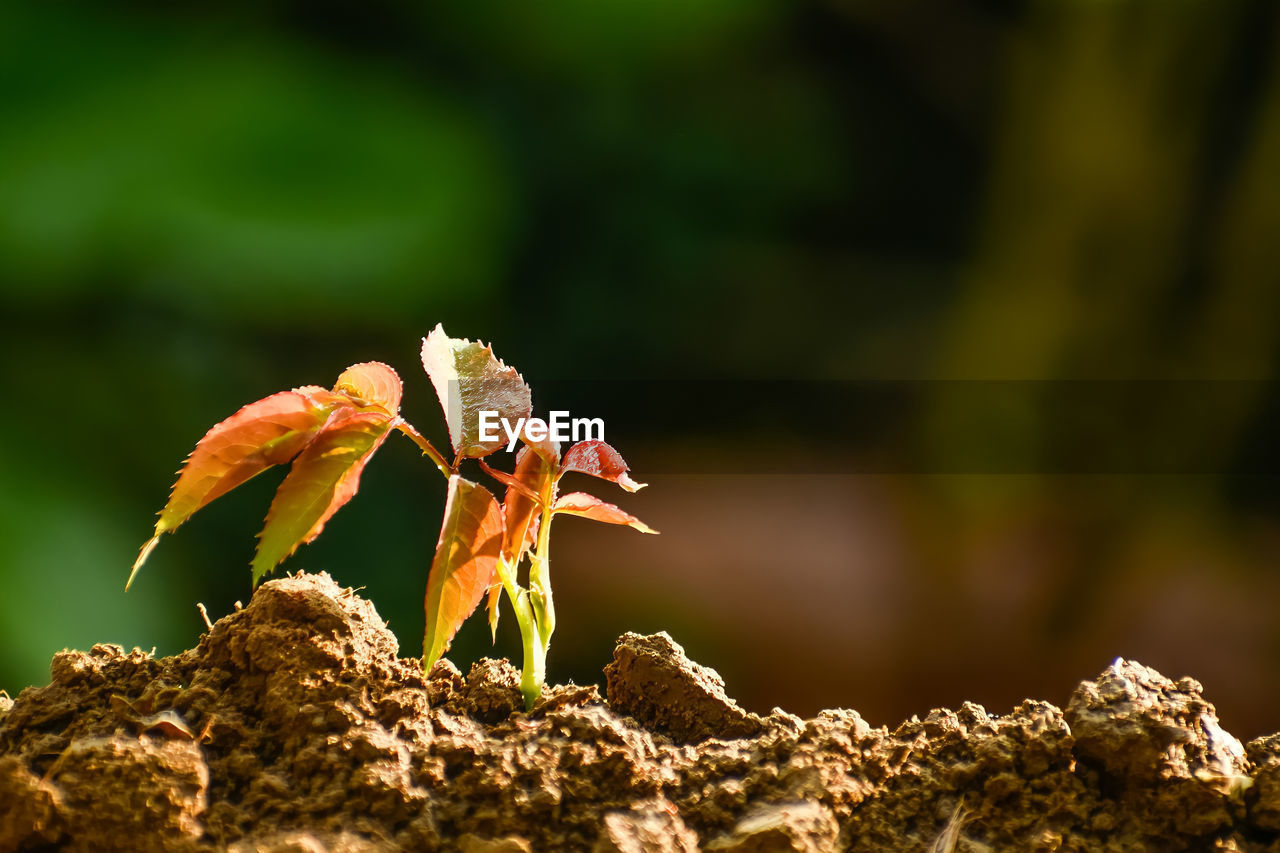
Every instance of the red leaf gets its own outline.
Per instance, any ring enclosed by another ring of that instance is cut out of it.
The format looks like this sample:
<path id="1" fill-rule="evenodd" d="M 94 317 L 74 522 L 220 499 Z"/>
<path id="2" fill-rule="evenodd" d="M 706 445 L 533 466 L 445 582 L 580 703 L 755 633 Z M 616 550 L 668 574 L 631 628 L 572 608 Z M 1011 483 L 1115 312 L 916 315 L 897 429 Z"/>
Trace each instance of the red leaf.
<path id="1" fill-rule="evenodd" d="M 367 461 L 388 434 L 390 421 L 385 413 L 371 411 L 352 414 L 327 425 L 297 457 L 273 499 L 252 565 L 254 584 L 302 545 L 316 538 L 332 515 L 350 500 L 358 490 L 360 476 Z"/>
<path id="2" fill-rule="evenodd" d="M 367 362 L 350 366 L 339 376 L 334 388 L 335 392 L 345 393 L 353 397 L 356 403 L 365 403 L 378 406 L 393 416 L 397 416 L 402 396 L 402 383 L 395 370 L 380 362 Z"/>
<path id="3" fill-rule="evenodd" d="M 647 484 L 637 483 L 628 476 L 628 465 L 618 451 L 604 441 L 596 440 L 586 440 L 573 445 L 565 454 L 560 469 L 562 474 L 573 470 L 616 483 L 629 492 L 636 492 Z"/>
<path id="4" fill-rule="evenodd" d="M 614 505 L 603 501 L 590 494 L 579 492 L 573 492 L 560 497 L 553 505 L 553 512 L 580 516 L 601 522 L 629 526 L 642 532 L 654 534 L 658 533 L 643 522 Z"/>
<path id="5" fill-rule="evenodd" d="M 247 405 L 209 430 L 185 462 L 164 509 L 160 512 L 154 535 L 143 547 L 129 578 L 131 582 L 163 533 L 174 530 L 205 505 L 272 466 L 290 461 L 311 441 L 333 411 L 346 399 L 317 386 L 307 386 L 291 391 L 281 392 Z"/>
<path id="6" fill-rule="evenodd" d="M 424 639 L 424 672 L 428 673 L 448 648 L 459 627 L 474 610 L 494 581 L 504 535 L 503 517 L 496 500 L 484 487 L 455 475 L 450 478 L 444 518 L 435 554 L 428 579 L 425 602 L 426 614 L 426 631 Z"/>
<path id="7" fill-rule="evenodd" d="M 515 427 L 518 421 L 529 417 L 531 410 L 531 393 L 519 373 L 496 358 L 489 346 L 468 340 L 451 338 L 438 325 L 423 341 L 421 356 L 423 365 L 431 380 L 445 414 L 454 453 L 474 457 L 485 456 L 505 446 L 509 440 L 500 425 L 496 429 L 497 438 L 488 440 L 480 438 L 480 411 L 492 411 Z"/>

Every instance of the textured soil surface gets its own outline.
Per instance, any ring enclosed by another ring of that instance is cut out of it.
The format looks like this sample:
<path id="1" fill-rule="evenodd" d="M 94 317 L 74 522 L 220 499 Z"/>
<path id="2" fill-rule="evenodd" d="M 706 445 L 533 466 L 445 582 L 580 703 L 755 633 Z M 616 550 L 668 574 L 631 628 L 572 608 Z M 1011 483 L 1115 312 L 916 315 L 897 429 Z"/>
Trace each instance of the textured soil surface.
<path id="1" fill-rule="evenodd" d="M 729 700 L 717 674 L 690 661 L 667 635 L 623 635 L 606 674 L 606 698 L 594 687 L 552 687 L 531 714 L 521 710 L 517 672 L 505 661 L 481 660 L 465 678 L 445 660 L 424 681 L 418 661 L 398 659 L 397 642 L 369 603 L 323 576 L 301 575 L 263 584 L 248 607 L 220 620 L 193 651 L 161 659 L 104 645 L 54 656 L 51 685 L 0 700 L 0 850 L 213 850 L 313 853 L 329 851 L 444 850 L 480 853 L 535 851 L 991 851 L 1280 850 L 1280 734 L 1242 745 L 1222 728 L 1195 680 L 1172 681 L 1136 663 L 1122 661 L 1077 688 L 1065 710 L 1030 699 L 1002 717 L 971 704 L 905 722 L 892 731 L 871 727 L 852 710 L 832 710 L 806 721 L 779 710 L 760 718 Z"/>

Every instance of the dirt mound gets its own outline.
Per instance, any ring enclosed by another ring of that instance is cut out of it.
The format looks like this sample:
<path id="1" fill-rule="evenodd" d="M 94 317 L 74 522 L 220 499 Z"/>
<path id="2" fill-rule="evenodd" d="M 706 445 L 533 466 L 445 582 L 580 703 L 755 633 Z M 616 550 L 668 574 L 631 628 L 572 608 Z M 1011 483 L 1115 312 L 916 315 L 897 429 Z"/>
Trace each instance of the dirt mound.
<path id="1" fill-rule="evenodd" d="M 1200 850 L 1280 851 L 1280 734 L 1243 746 L 1222 729 L 1196 681 L 1172 681 L 1136 663 L 1118 661 L 1095 682 L 1081 683 L 1065 710 L 1028 700 L 1006 716 L 993 716 L 974 704 L 908 721 L 892 731 L 871 727 L 854 711 L 833 709 L 806 721 L 778 710 L 764 717 L 747 713 L 725 695 L 718 675 L 688 660 L 669 636 L 623 635 L 607 672 L 607 702 L 594 687 L 551 687 L 530 714 L 522 711 L 517 672 L 505 661 L 482 660 L 465 677 L 445 660 L 424 680 L 418 661 L 399 659 L 396 641 L 369 603 L 318 574 L 267 582 L 246 608 L 219 620 L 193 651 L 161 659 L 107 645 L 55 655 L 50 686 L 24 690 L 11 704 L 0 697 L 0 849 L 289 851 L 455 850 L 470 853 L 537 851 L 802 851 L 845 850 L 1067 851 Z"/>

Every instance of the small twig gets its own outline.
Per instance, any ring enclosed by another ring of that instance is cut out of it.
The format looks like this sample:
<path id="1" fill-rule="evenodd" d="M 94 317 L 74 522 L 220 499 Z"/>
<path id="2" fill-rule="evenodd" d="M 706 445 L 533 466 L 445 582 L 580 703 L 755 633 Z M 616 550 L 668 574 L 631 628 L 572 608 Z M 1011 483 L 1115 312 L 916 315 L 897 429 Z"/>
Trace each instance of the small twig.
<path id="1" fill-rule="evenodd" d="M 210 619 L 205 606 L 202 602 L 198 602 L 196 606 L 205 624 L 208 631 L 212 631 L 213 625 Z"/>

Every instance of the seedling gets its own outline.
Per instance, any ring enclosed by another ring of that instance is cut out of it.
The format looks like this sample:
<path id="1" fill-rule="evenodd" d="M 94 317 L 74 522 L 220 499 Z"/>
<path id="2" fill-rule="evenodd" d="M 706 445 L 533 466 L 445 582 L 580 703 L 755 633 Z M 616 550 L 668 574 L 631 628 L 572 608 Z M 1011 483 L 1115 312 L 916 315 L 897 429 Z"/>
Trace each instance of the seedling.
<path id="1" fill-rule="evenodd" d="M 644 486 L 629 477 L 627 464 L 616 450 L 601 440 L 579 441 L 562 454 L 556 441 L 523 433 L 512 474 L 492 467 L 484 460 L 508 442 L 481 428 L 481 413 L 511 423 L 528 422 L 532 407 L 530 389 L 518 372 L 504 364 L 482 343 L 448 337 L 439 325 L 423 340 L 421 358 L 444 412 L 453 453 L 452 462 L 399 414 L 403 386 L 395 370 L 377 361 L 353 365 L 340 375 L 332 390 L 307 385 L 253 402 L 209 430 L 186 460 L 149 541 L 142 548 L 126 584 L 127 589 L 163 534 L 175 530 L 201 508 L 272 466 L 292 463 L 273 499 L 251 565 L 254 586 L 301 545 L 314 540 L 331 517 L 356 494 L 364 466 L 393 429 L 410 438 L 447 480 L 447 497 L 440 534 L 427 581 L 423 667 L 427 674 L 448 648 L 461 625 L 487 595 L 489 627 L 496 638 L 501 593 L 505 591 L 521 631 L 524 656 L 521 689 L 527 709 L 532 707 L 543 686 L 546 656 L 556 620 L 549 573 L 551 520 L 558 514 L 572 515 L 657 533 L 625 511 L 584 492 L 559 493 L 561 478 L 575 472 L 610 481 L 633 493 Z M 507 488 L 501 505 L 486 487 L 463 477 L 458 470 L 468 458 Z M 526 586 L 520 583 L 520 567 L 528 562 Z"/>

